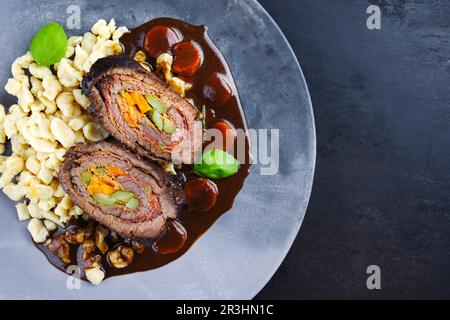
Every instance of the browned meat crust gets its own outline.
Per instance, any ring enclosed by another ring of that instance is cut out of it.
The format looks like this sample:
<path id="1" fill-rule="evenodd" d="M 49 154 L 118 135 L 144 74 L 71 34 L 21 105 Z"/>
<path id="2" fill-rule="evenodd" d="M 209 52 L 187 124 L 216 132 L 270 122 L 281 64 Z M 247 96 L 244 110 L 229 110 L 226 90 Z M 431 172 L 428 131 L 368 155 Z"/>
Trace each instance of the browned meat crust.
<path id="1" fill-rule="evenodd" d="M 127 150 L 112 143 L 103 141 L 90 144 L 84 144 L 80 143 L 70 149 L 66 154 L 59 172 L 59 179 L 64 189 L 69 195 L 74 203 L 81 208 L 94 219 L 126 238 L 140 237 L 145 238 L 156 238 L 164 231 L 166 220 L 176 218 L 178 209 L 183 202 L 183 196 L 182 189 L 163 171 L 157 166 L 139 159 Z M 139 200 L 140 206 L 134 210 L 118 206 L 104 206 L 95 201 L 88 192 L 86 187 L 81 180 L 81 174 L 93 166 L 102 165 L 115 166 L 125 171 L 126 175 L 118 177 L 117 181 L 128 190 L 133 192 Z"/>
<path id="2" fill-rule="evenodd" d="M 115 138 L 123 143 L 130 149 L 147 158 L 158 161 L 172 161 L 176 163 L 193 163 L 201 151 L 202 135 L 202 127 L 201 122 L 197 120 L 198 110 L 152 73 L 146 70 L 132 59 L 122 56 L 111 56 L 98 60 L 92 67 L 90 72 L 83 80 L 82 84 L 83 92 L 91 101 L 90 112 L 97 115 L 107 130 Z M 157 130 L 151 121 L 145 117 L 141 118 L 138 123 L 138 127 L 130 127 L 123 118 L 121 114 L 120 105 L 124 103 L 117 95 L 124 90 L 153 94 L 160 97 L 165 103 L 167 107 L 167 112 L 173 120 L 177 130 L 172 135 Z"/>

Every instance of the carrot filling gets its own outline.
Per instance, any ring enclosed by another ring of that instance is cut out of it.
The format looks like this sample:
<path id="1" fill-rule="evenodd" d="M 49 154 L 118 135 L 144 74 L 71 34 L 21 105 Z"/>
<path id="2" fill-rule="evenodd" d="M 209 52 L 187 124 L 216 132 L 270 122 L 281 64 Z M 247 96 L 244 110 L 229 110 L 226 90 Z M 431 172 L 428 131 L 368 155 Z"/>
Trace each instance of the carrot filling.
<path id="1" fill-rule="evenodd" d="M 82 173 L 80 178 L 83 184 L 85 185 L 88 192 L 96 202 L 104 206 L 121 206 L 130 209 L 137 209 L 139 206 L 139 201 L 133 192 L 124 189 L 116 179 L 118 177 L 126 174 L 127 173 L 117 166 L 105 166 L 101 165 L 91 167 L 89 170 Z"/>
<path id="2" fill-rule="evenodd" d="M 167 113 L 165 103 L 159 98 L 150 94 L 144 94 L 134 91 L 121 91 L 120 94 L 125 103 L 120 106 L 122 115 L 125 121 L 130 127 L 134 128 L 138 127 L 138 121 L 145 116 L 149 119 L 156 129 L 162 132 L 169 134 L 173 133 L 176 129 L 173 121 Z"/>

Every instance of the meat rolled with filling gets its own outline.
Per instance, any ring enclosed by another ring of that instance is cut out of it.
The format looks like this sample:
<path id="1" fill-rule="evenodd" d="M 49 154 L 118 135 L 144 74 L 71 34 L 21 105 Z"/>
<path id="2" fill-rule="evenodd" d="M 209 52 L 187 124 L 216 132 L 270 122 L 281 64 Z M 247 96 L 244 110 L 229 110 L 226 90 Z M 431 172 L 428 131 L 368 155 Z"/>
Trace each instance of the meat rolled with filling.
<path id="1" fill-rule="evenodd" d="M 201 121 L 197 120 L 198 110 L 152 73 L 145 69 L 135 61 L 125 56 L 110 56 L 98 60 L 91 68 L 90 72 L 83 80 L 82 84 L 83 92 L 91 101 L 90 112 L 97 115 L 110 134 L 130 149 L 145 157 L 162 162 L 169 161 L 176 163 L 193 163 L 201 151 L 202 137 L 202 128 Z"/>
<path id="2" fill-rule="evenodd" d="M 166 220 L 177 218 L 177 213 L 184 200 L 181 188 L 162 170 L 157 166 L 139 159 L 127 150 L 122 148 L 115 144 L 104 141 L 90 144 L 79 144 L 71 148 L 66 154 L 59 173 L 59 179 L 64 189 L 69 195 L 73 202 L 81 208 L 94 219 L 126 238 L 140 237 L 145 238 L 156 238 L 164 231 Z"/>

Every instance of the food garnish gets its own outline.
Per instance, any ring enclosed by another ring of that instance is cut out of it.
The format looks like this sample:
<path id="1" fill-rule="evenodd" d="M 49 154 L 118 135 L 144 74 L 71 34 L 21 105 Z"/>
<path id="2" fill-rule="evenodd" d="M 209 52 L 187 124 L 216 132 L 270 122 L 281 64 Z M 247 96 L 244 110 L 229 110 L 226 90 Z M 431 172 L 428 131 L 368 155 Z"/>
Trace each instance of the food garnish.
<path id="1" fill-rule="evenodd" d="M 239 168 L 239 162 L 232 155 L 227 152 L 217 149 L 210 150 L 206 150 L 202 155 L 201 162 L 194 166 L 193 172 L 199 175 L 215 179 L 220 179 L 231 176 L 238 172 Z"/>
<path id="2" fill-rule="evenodd" d="M 32 40 L 30 46 L 30 51 L 34 60 L 38 62 L 42 66 L 48 67 L 58 62 L 65 56 L 68 44 L 67 36 L 61 25 L 55 22 L 50 22 L 40 28 Z"/>

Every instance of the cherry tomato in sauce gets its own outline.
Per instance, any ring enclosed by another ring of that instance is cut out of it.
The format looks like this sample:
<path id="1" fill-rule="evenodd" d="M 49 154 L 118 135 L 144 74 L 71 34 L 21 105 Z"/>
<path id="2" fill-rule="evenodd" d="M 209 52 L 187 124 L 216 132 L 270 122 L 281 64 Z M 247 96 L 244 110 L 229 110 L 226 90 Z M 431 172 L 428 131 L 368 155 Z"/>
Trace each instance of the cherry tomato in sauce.
<path id="1" fill-rule="evenodd" d="M 187 238 L 187 231 L 179 221 L 175 220 L 170 220 L 172 221 L 167 222 L 167 229 L 165 234 L 160 238 L 154 242 L 152 247 L 154 251 L 164 255 L 174 253 L 182 248 Z"/>
<path id="2" fill-rule="evenodd" d="M 221 120 L 216 122 L 212 125 L 212 128 L 220 130 L 222 137 L 222 150 L 227 152 L 232 153 L 234 148 L 234 143 L 236 136 L 235 130 L 231 124 L 230 124 L 225 120 Z"/>
<path id="3" fill-rule="evenodd" d="M 189 77 L 194 75 L 197 70 L 200 66 L 201 62 L 201 56 L 200 49 L 196 45 L 191 42 L 182 42 L 175 44 L 172 50 L 174 57 L 172 68 L 174 72 L 180 75 Z"/>
<path id="4" fill-rule="evenodd" d="M 208 78 L 205 82 L 203 88 L 203 94 L 206 99 L 212 103 L 212 107 L 219 107 L 225 104 L 230 97 L 232 93 L 231 89 L 229 85 L 222 75 L 215 73 Z"/>
<path id="5" fill-rule="evenodd" d="M 155 59 L 162 53 L 168 52 L 171 47 L 175 44 L 181 40 L 176 32 L 176 31 L 171 28 L 164 26 L 154 26 L 146 35 L 144 44 L 144 48 L 145 52 Z"/>
<path id="6" fill-rule="evenodd" d="M 217 200 L 218 193 L 218 189 L 216 184 L 210 180 L 205 178 L 198 178 L 191 180 L 187 181 L 184 185 L 184 190 L 189 211 L 196 211 L 203 212 L 207 211 L 212 208 L 215 204 Z"/>

